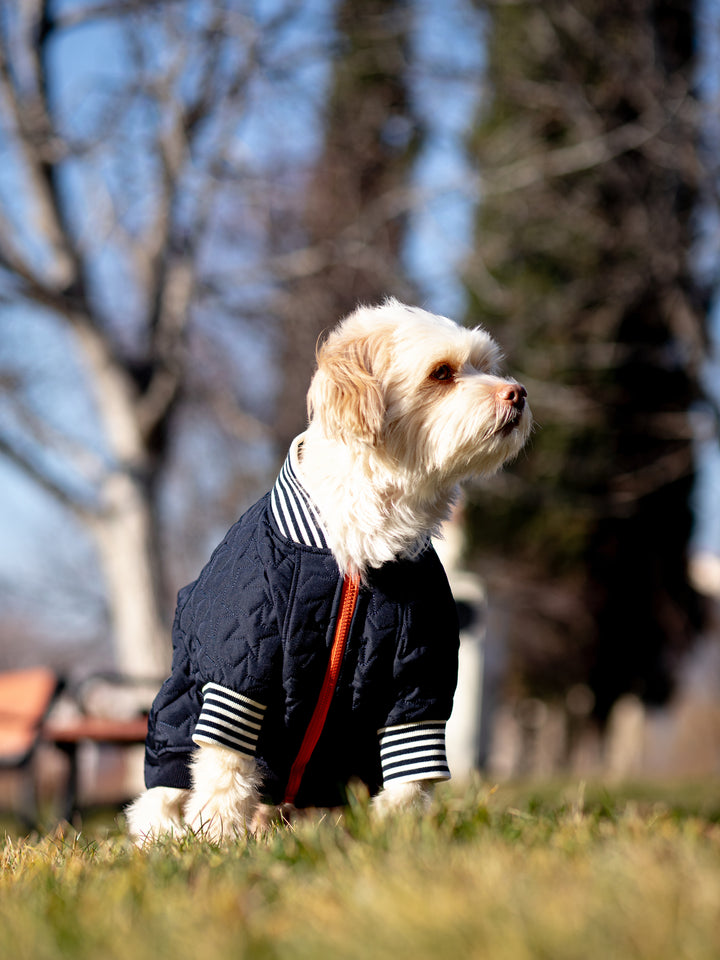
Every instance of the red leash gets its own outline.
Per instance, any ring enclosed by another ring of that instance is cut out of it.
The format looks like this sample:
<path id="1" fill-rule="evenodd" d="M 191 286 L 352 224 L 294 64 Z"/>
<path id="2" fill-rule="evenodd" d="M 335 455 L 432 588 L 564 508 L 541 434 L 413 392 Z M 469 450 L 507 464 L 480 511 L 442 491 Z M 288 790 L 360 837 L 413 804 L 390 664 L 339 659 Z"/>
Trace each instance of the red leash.
<path id="1" fill-rule="evenodd" d="M 296 758 L 291 769 L 285 793 L 285 803 L 294 803 L 306 767 L 322 733 L 334 692 L 336 688 L 350 627 L 357 603 L 360 583 L 359 577 L 346 575 L 344 579 L 336 628 L 327 669 L 319 697 Z"/>

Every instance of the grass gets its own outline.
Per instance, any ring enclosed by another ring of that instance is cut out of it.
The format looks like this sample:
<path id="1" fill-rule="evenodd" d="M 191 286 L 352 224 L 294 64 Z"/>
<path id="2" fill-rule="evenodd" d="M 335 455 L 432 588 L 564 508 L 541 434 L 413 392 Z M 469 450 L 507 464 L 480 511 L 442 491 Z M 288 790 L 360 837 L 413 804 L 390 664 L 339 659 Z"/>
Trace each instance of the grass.
<path id="1" fill-rule="evenodd" d="M 613 792 L 574 785 L 568 789 L 555 785 L 467 789 L 466 794 L 442 793 L 431 816 L 375 824 L 362 798 L 341 816 L 328 815 L 277 832 L 264 841 L 213 848 L 192 838 L 165 842 L 148 851 L 135 851 L 116 827 L 95 828 L 91 836 L 66 828 L 42 837 L 6 839 L 0 853 L 0 956 L 20 960 L 122 960 L 264 958 L 268 960 L 388 960 L 450 958 L 580 960 L 642 958 L 649 960 L 716 960 L 720 955 L 720 786 L 629 788 Z"/>

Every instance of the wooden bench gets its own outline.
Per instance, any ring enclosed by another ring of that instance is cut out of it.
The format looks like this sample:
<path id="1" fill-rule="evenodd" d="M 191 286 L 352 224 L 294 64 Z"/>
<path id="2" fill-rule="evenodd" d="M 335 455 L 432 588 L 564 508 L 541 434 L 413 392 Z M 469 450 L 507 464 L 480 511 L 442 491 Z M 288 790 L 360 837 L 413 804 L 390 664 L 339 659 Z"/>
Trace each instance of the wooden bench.
<path id="1" fill-rule="evenodd" d="M 147 731 L 147 715 L 138 715 L 115 719 L 83 712 L 83 696 L 75 692 L 75 708 L 71 717 L 53 716 L 50 712 L 60 692 L 68 687 L 52 670 L 41 668 L 0 673 L 0 770 L 18 771 L 22 779 L 21 808 L 17 813 L 28 826 L 36 828 L 38 821 L 38 801 L 36 759 L 38 748 L 44 743 L 60 750 L 67 758 L 67 773 L 58 802 L 57 818 L 71 821 L 79 811 L 79 756 L 84 746 L 92 744 L 104 747 L 128 748 L 144 744 Z M 104 678 L 110 685 L 131 687 L 135 680 L 111 675 Z M 146 686 L 153 684 L 160 687 L 152 681 L 140 681 Z"/>
<path id="2" fill-rule="evenodd" d="M 63 685 L 61 681 L 53 671 L 43 667 L 0 673 L 0 770 L 20 772 L 22 796 L 18 814 L 28 825 L 33 826 L 37 823 L 37 795 L 34 763 L 36 751 L 41 739 L 43 724 Z"/>
<path id="3" fill-rule="evenodd" d="M 60 802 L 59 818 L 72 822 L 76 814 L 80 812 L 79 799 L 79 752 L 84 745 L 91 744 L 102 746 L 123 748 L 145 744 L 148 723 L 146 715 L 124 720 L 115 720 L 102 717 L 84 716 L 68 721 L 50 721 L 42 726 L 42 740 L 53 745 L 64 753 L 68 759 L 68 769 L 64 794 Z"/>

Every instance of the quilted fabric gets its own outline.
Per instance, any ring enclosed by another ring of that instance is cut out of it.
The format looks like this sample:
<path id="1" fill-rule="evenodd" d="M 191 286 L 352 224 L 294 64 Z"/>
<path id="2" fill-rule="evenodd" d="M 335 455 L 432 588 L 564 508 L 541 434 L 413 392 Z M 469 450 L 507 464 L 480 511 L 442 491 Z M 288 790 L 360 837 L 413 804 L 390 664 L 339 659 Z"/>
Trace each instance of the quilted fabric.
<path id="1" fill-rule="evenodd" d="M 146 786 L 190 787 L 189 760 L 196 743 L 217 742 L 256 757 L 263 774 L 267 802 L 281 803 L 291 766 L 299 748 L 321 688 L 332 643 L 343 582 L 330 550 L 293 539 L 278 521 L 268 493 L 232 527 L 196 581 L 180 591 L 173 632 L 173 672 L 160 691 L 151 711 L 146 752 Z M 406 725 L 423 724 L 418 757 L 398 757 L 406 779 L 418 777 L 446 778 L 450 774 L 422 758 L 433 754 L 422 747 L 442 736 L 450 712 L 457 675 L 458 629 L 455 606 L 443 568 L 430 545 L 416 560 L 399 560 L 373 572 L 361 590 L 344 655 L 340 677 L 322 734 L 307 767 L 296 800 L 296 806 L 328 806 L 344 802 L 346 784 L 357 777 L 374 793 L 398 765 L 391 756 L 415 728 Z M 380 761 L 380 745 L 392 754 Z M 444 756 L 444 741 L 433 757 Z"/>

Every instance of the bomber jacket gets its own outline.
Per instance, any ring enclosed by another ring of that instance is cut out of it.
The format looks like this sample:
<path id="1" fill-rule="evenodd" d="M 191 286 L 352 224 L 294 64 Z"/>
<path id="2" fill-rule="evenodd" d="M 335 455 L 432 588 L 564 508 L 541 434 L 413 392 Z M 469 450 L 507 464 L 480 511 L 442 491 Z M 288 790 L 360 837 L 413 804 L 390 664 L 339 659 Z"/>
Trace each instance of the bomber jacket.
<path id="1" fill-rule="evenodd" d="M 191 787 L 189 761 L 196 745 L 217 744 L 256 759 L 263 778 L 264 801 L 280 804 L 286 797 L 287 781 L 323 685 L 344 581 L 327 543 L 321 511 L 303 487 L 298 456 L 299 437 L 294 443 L 273 489 L 248 510 L 229 530 L 196 581 L 180 590 L 173 630 L 173 670 L 157 695 L 150 714 L 145 763 L 146 786 Z M 345 786 L 354 779 L 364 782 L 372 793 L 391 782 L 450 779 L 445 752 L 445 723 L 450 714 L 457 676 L 458 628 L 455 606 L 444 570 L 430 543 L 416 559 L 399 559 L 369 573 L 361 586 L 329 711 L 294 798 L 295 806 L 330 806 L 345 802 Z"/>

